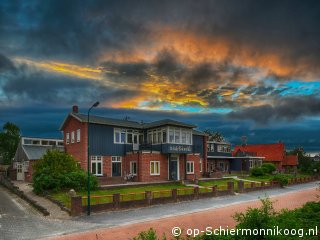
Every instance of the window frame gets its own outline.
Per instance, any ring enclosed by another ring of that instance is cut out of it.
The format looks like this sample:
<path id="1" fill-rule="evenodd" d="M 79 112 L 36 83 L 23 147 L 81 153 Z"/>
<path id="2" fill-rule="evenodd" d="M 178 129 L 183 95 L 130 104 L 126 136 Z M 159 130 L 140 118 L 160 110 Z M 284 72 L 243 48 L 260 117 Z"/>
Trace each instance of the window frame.
<path id="1" fill-rule="evenodd" d="M 79 129 L 77 129 L 76 136 L 76 140 L 78 144 L 81 140 L 81 130 Z"/>
<path id="2" fill-rule="evenodd" d="M 91 155 L 90 161 L 91 159 L 90 164 L 90 168 L 91 166 L 90 170 L 91 174 L 97 176 L 103 176 L 103 156 L 99 155 L 93 155 L 92 157 Z M 99 175 L 98 171 L 99 173 L 98 169 L 98 163 L 101 163 L 101 170 Z M 93 172 L 93 166 L 92 168 L 94 162 L 96 165 L 96 170 L 94 174 Z"/>
<path id="3" fill-rule="evenodd" d="M 71 133 L 71 143 L 74 143 L 75 141 L 75 133 L 73 130 Z"/>
<path id="4" fill-rule="evenodd" d="M 161 173 L 160 166 L 160 161 L 150 161 L 150 175 L 153 176 L 160 176 L 160 171 Z M 154 170 L 158 169 L 158 172 L 157 172 Z M 157 169 L 156 167 L 156 165 L 158 165 Z M 152 168 L 152 163 L 153 165 L 153 169 Z M 153 171 L 153 172 L 152 174 L 152 169 Z"/>
<path id="5" fill-rule="evenodd" d="M 187 174 L 194 174 L 194 161 L 187 161 L 186 166 Z M 193 169 L 190 168 L 191 166 L 192 168 Z M 191 170 L 193 171 L 190 171 Z"/>
<path id="6" fill-rule="evenodd" d="M 70 134 L 68 131 L 66 134 L 66 144 L 70 144 Z"/>
<path id="7" fill-rule="evenodd" d="M 137 171 L 138 173 L 137 166 L 138 168 L 137 164 L 137 161 L 130 161 L 130 172 L 133 176 L 137 176 Z M 133 171 L 134 167 L 133 169 L 133 165 L 135 165 L 135 174 Z"/>

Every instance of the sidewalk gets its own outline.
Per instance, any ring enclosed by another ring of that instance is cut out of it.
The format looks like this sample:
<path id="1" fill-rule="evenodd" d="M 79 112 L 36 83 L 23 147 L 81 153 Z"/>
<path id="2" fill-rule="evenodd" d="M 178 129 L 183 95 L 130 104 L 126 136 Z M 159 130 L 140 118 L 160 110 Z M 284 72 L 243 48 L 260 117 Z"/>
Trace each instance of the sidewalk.
<path id="1" fill-rule="evenodd" d="M 145 231 L 151 228 L 155 229 L 160 237 L 164 232 L 169 239 L 172 239 L 171 231 L 173 227 L 179 227 L 185 230 L 189 228 L 203 230 L 207 227 L 218 228 L 219 226 L 232 228 L 237 224 L 232 217 L 236 212 L 244 212 L 247 208 L 251 207 L 255 208 L 261 206 L 261 202 L 256 198 L 255 200 L 251 200 L 244 202 L 229 205 L 181 215 L 152 220 L 148 221 L 147 219 L 143 222 L 136 223 L 100 229 L 81 233 L 77 233 L 63 236 L 51 238 L 52 239 L 66 239 L 70 240 L 93 239 L 131 239 L 141 231 Z M 306 202 L 318 200 L 317 196 L 320 192 L 315 188 L 309 188 L 270 197 L 270 198 L 274 204 L 275 209 L 278 211 L 285 208 L 290 209 L 294 209 L 300 207 Z"/>
<path id="2" fill-rule="evenodd" d="M 19 187 L 19 189 L 25 193 L 29 198 L 37 202 L 38 204 L 47 209 L 47 211 L 51 214 L 46 218 L 57 219 L 71 219 L 71 218 L 68 213 L 60 209 L 60 207 L 53 203 L 49 200 L 43 197 L 36 195 L 32 190 L 32 188 L 31 183 L 24 182 L 20 181 L 12 181 L 15 186 Z"/>

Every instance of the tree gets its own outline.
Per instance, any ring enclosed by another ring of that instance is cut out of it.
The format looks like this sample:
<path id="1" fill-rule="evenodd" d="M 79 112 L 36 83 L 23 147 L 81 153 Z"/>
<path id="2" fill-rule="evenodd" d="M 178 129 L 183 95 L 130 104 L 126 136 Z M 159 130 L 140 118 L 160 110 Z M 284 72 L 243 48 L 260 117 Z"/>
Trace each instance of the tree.
<path id="1" fill-rule="evenodd" d="M 313 173 L 314 169 L 315 169 L 315 165 L 311 157 L 307 155 L 303 148 L 304 147 L 295 147 L 293 150 L 288 152 L 287 154 L 290 155 L 297 155 L 298 157 L 298 167 L 300 170 L 301 171 L 307 173 Z"/>
<path id="2" fill-rule="evenodd" d="M 45 191 L 59 191 L 63 189 L 69 189 L 82 190 L 86 189 L 87 185 L 87 175 L 85 171 L 81 169 L 78 163 L 72 156 L 68 154 L 55 149 L 53 150 L 48 150 L 44 156 L 33 165 L 34 172 L 33 175 L 33 184 L 34 192 L 38 194 L 42 193 Z M 90 189 L 96 189 L 98 185 L 97 177 L 91 175 L 90 184 Z"/>
<path id="3" fill-rule="evenodd" d="M 213 131 L 209 129 L 205 129 L 204 132 L 205 133 L 208 135 L 208 139 L 209 141 L 224 142 L 225 140 L 223 136 L 220 132 L 213 132 Z"/>
<path id="4" fill-rule="evenodd" d="M 2 155 L 4 163 L 4 164 L 10 165 L 13 157 L 14 157 L 20 138 L 20 131 L 19 127 L 14 124 L 10 122 L 6 122 L 3 127 L 3 131 L 0 134 L 0 155 Z"/>

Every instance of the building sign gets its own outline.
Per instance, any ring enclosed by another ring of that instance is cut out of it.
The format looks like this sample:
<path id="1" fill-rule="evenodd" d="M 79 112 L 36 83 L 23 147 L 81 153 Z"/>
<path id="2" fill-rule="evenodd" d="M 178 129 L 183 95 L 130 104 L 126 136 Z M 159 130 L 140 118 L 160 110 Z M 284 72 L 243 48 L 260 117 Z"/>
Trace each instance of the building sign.
<path id="1" fill-rule="evenodd" d="M 187 145 L 169 145 L 169 152 L 180 152 L 178 153 L 182 152 L 180 153 L 188 152 L 186 153 L 192 152 L 192 147 Z"/>

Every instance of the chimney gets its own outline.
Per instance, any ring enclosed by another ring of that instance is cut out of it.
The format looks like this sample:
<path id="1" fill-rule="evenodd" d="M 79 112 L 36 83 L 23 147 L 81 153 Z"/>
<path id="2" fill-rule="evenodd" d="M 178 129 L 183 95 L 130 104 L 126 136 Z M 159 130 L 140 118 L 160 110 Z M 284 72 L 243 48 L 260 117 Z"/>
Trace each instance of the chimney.
<path id="1" fill-rule="evenodd" d="M 77 105 L 73 105 L 72 108 L 72 113 L 78 113 L 78 106 Z"/>

